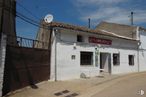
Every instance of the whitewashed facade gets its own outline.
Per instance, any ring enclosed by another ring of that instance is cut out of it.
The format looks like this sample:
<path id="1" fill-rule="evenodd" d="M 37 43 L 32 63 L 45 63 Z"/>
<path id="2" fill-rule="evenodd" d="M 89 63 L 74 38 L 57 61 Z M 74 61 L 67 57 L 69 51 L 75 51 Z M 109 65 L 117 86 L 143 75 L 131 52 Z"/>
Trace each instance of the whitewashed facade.
<path id="1" fill-rule="evenodd" d="M 139 32 L 139 36 L 138 36 L 140 41 L 139 46 L 138 54 L 139 58 L 138 56 L 139 66 L 139 71 L 146 71 L 146 31 L 144 30 L 140 30 Z"/>
<path id="2" fill-rule="evenodd" d="M 51 80 L 60 80 L 77 79 L 81 77 L 91 77 L 100 75 L 101 71 L 103 71 L 110 74 L 117 74 L 134 72 L 145 71 L 146 69 L 146 40 L 146 32 L 137 30 L 137 40 L 115 37 L 104 35 L 96 34 L 74 30 L 57 27 L 53 28 L 52 40 L 51 55 Z M 81 57 L 83 52 L 88 52 L 92 55 L 89 56 L 92 57 L 91 61 L 92 61 L 90 65 L 81 65 Z M 92 37 L 101 39 L 106 40 L 106 39 L 111 41 L 111 45 L 102 43 L 95 43 L 89 42 L 89 37 Z M 83 42 L 79 42 L 77 41 L 77 37 L 78 35 L 82 36 Z M 116 59 L 117 59 L 118 57 L 118 61 L 116 64 L 112 61 Z M 139 43 L 139 38 L 140 40 L 141 43 Z"/>

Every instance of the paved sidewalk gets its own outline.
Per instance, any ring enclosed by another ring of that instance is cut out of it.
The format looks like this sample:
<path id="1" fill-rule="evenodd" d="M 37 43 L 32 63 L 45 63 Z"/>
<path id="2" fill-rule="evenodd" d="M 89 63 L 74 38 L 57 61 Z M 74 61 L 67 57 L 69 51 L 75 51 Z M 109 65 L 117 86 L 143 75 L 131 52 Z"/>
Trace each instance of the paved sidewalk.
<path id="1" fill-rule="evenodd" d="M 112 81 L 120 78 L 124 76 L 128 76 L 126 75 L 105 75 L 103 76 L 99 76 L 91 78 L 71 80 L 65 81 L 61 81 L 53 82 L 47 81 L 37 84 L 37 87 L 39 88 L 34 89 L 30 87 L 27 87 L 19 90 L 15 92 L 8 95 L 7 97 L 90 97 L 92 93 L 90 90 L 91 89 L 94 91 L 92 92 L 97 91 L 95 92 L 99 91 L 99 90 L 104 88 L 105 87 L 99 85 L 102 85 L 104 83 L 112 82 Z M 85 95 L 88 94 L 89 91 L 89 95 Z M 99 87 L 99 88 L 96 87 L 100 86 Z M 106 86 L 107 88 L 107 85 Z"/>

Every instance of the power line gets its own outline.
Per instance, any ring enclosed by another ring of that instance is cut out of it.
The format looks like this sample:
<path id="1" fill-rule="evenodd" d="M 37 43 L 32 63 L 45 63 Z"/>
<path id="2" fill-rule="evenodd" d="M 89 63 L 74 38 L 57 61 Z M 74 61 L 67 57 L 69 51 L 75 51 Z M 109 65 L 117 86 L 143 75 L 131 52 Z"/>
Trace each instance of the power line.
<path id="1" fill-rule="evenodd" d="M 48 29 L 48 27 L 44 25 L 40 25 L 40 23 L 26 16 L 19 12 L 18 12 L 13 8 L 12 7 L 10 11 L 10 7 L 6 6 L 0 6 L 2 9 L 3 7 L 3 10 L 11 12 L 14 16 L 15 15 L 20 18 L 22 20 L 30 24 L 44 29 Z M 12 10 L 13 11 L 11 11 L 11 10 Z M 15 13 L 16 13 L 17 14 L 15 14 Z"/>
<path id="2" fill-rule="evenodd" d="M 18 2 L 17 1 L 17 5 L 18 5 L 31 15 L 37 19 L 39 20 L 41 19 L 35 16 L 37 15 L 34 15 L 31 11 L 26 8 L 21 4 Z"/>
<path id="3" fill-rule="evenodd" d="M 19 12 L 16 12 L 16 16 L 17 15 L 26 19 L 34 23 L 39 24 L 39 22 L 29 18 L 30 17 L 28 17 L 24 15 Z"/>
<path id="4" fill-rule="evenodd" d="M 39 27 L 39 25 L 30 21 L 27 19 L 19 15 L 15 15 L 24 21 L 33 25 Z"/>
<path id="5" fill-rule="evenodd" d="M 39 27 L 39 28 L 48 29 L 48 27 L 44 25 L 40 25 L 40 23 L 33 22 L 33 21 L 18 14 L 16 16 L 22 20 L 32 25 Z"/>
<path id="6" fill-rule="evenodd" d="M 38 22 L 31 19 L 26 16 L 23 15 L 17 12 L 16 15 L 17 17 L 26 22 L 35 26 L 40 27 L 38 28 L 48 29 L 48 27 L 44 25 L 40 25 L 40 23 L 38 23 Z"/>

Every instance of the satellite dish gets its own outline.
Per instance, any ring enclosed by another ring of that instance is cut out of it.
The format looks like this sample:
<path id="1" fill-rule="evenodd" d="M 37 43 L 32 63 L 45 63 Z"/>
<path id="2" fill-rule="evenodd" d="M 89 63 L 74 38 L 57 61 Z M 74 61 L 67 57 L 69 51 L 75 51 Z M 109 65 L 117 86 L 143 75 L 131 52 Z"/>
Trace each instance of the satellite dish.
<path id="1" fill-rule="evenodd" d="M 53 15 L 49 14 L 45 16 L 44 21 L 47 23 L 51 23 L 53 20 Z"/>

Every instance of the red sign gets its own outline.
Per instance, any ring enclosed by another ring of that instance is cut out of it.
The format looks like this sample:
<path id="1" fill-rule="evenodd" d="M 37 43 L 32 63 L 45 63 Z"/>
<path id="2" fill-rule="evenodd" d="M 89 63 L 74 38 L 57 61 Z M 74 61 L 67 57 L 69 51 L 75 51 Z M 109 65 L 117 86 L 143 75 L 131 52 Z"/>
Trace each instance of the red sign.
<path id="1" fill-rule="evenodd" d="M 89 43 L 95 43 L 100 44 L 111 45 L 112 44 L 112 40 L 104 39 L 93 37 L 89 37 L 88 41 L 89 39 Z"/>

